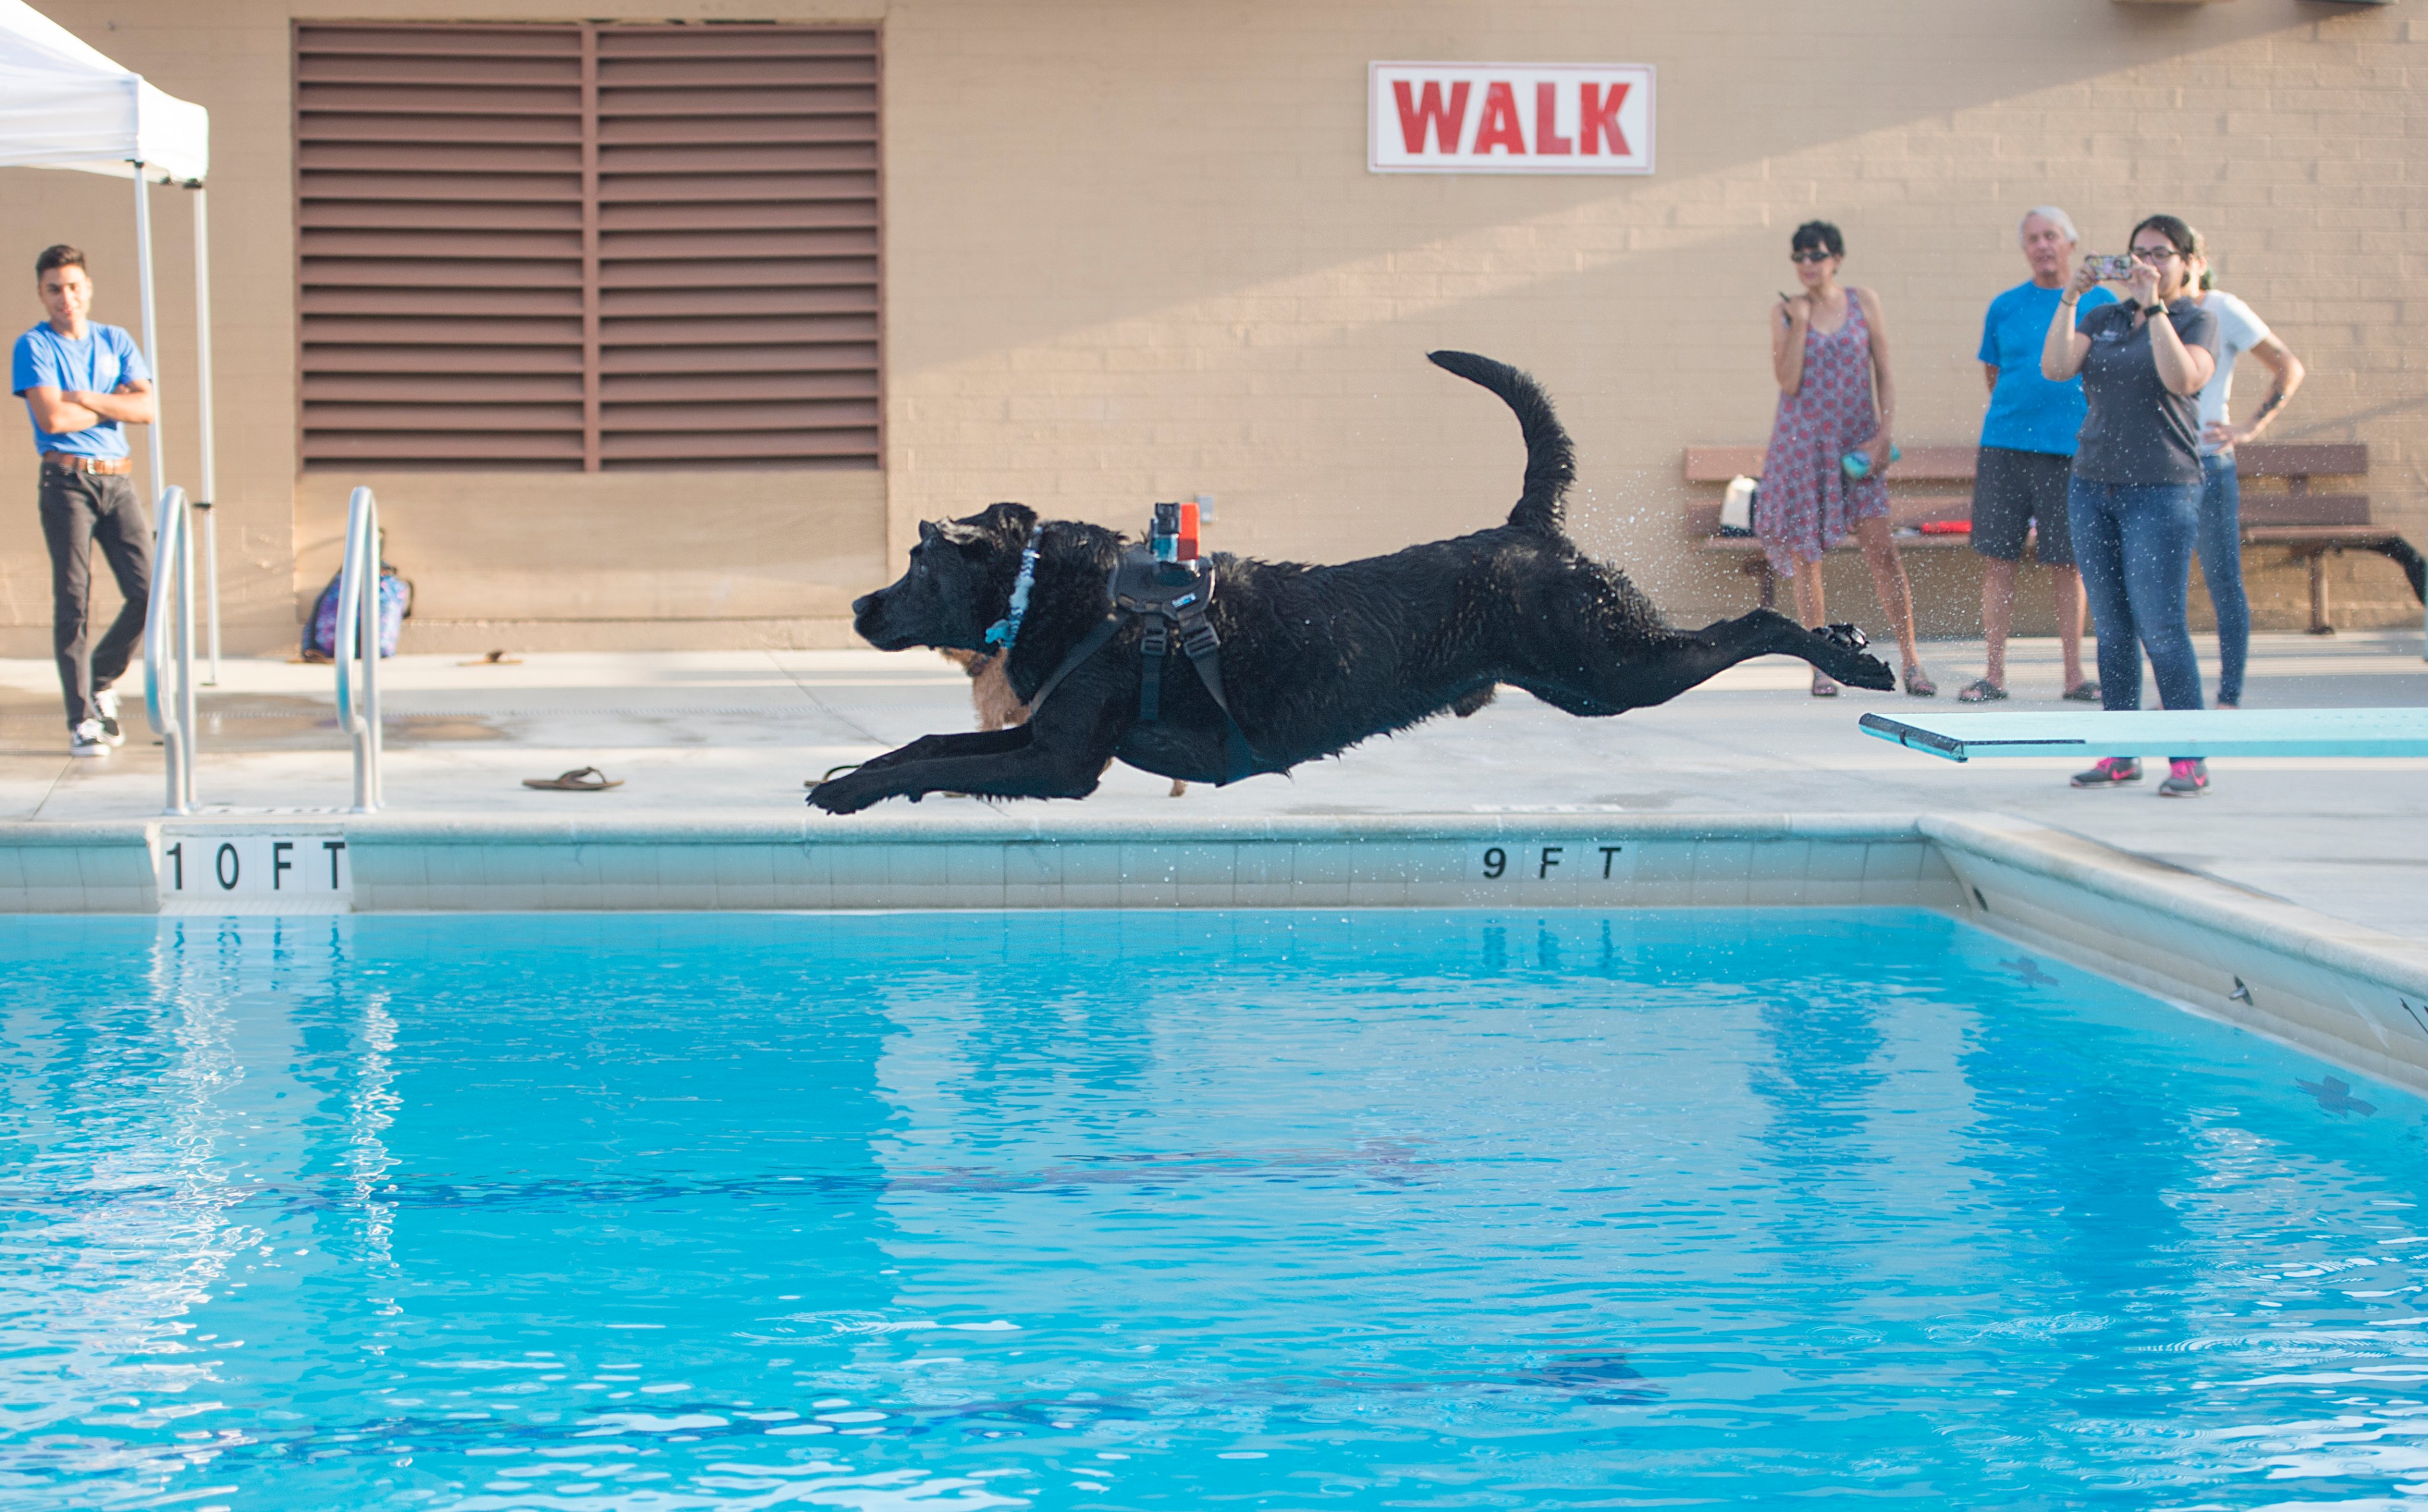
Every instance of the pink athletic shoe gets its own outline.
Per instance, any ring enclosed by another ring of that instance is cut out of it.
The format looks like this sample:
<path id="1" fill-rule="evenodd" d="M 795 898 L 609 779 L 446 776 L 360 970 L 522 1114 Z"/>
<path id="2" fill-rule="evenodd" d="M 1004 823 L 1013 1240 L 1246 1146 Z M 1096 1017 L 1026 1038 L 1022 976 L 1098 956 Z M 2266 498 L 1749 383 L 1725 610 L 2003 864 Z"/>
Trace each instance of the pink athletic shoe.
<path id="1" fill-rule="evenodd" d="M 2158 796 L 2170 797 L 2187 797 L 2198 796 L 2210 784 L 2204 759 L 2170 759 L 2170 776 L 2157 787 Z"/>
<path id="2" fill-rule="evenodd" d="M 2088 770 L 2075 774 L 2071 780 L 2071 785 L 2076 788 L 2111 788 L 2141 781 L 2142 775 L 2140 759 L 2124 757 L 2103 758 Z"/>

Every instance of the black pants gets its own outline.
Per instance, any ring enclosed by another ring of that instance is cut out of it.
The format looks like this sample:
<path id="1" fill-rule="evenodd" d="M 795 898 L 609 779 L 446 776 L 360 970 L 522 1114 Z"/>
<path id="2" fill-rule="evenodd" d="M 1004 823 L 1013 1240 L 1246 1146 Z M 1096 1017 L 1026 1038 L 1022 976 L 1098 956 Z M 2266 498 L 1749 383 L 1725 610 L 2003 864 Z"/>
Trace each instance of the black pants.
<path id="1" fill-rule="evenodd" d="M 92 694 L 109 686 L 124 672 L 143 634 L 151 585 L 153 531 L 148 515 L 129 477 L 78 473 L 46 464 L 41 468 L 39 500 L 41 518 L 54 570 L 54 644 L 70 728 L 98 716 Z M 91 548 L 98 544 L 126 601 L 115 620 L 95 645 L 89 634 Z"/>

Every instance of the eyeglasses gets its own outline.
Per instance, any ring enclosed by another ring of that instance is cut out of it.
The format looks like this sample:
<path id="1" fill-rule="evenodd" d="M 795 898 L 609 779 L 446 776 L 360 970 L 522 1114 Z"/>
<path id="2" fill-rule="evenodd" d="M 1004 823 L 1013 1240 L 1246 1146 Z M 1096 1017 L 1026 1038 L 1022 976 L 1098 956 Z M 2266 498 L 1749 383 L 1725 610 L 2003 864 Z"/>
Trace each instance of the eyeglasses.
<path id="1" fill-rule="evenodd" d="M 2177 250 L 2172 247 L 2159 248 L 2134 248 L 2130 255 L 2135 258 L 2155 264 L 2183 255 Z"/>
<path id="2" fill-rule="evenodd" d="M 1810 249 L 1791 253 L 1791 261 L 1797 264 L 1812 263 L 1819 263 L 1830 260 L 1836 255 L 1824 250 Z"/>

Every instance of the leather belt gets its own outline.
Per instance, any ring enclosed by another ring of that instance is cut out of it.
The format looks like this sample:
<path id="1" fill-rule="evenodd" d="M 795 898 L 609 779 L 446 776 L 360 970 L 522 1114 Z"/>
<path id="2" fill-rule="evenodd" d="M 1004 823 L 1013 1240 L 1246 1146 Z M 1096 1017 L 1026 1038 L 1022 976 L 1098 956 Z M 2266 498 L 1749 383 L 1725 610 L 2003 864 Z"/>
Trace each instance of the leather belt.
<path id="1" fill-rule="evenodd" d="M 47 452 L 41 454 L 42 466 L 77 473 L 107 475 L 130 475 L 132 471 L 132 458 L 98 458 L 68 453 Z"/>

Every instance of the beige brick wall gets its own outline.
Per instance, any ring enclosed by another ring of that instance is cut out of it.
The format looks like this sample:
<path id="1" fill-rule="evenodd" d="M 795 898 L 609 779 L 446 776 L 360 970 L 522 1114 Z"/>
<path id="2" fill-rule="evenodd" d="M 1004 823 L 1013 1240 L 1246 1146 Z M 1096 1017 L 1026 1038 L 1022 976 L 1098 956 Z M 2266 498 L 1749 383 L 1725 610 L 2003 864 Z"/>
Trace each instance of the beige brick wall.
<path id="1" fill-rule="evenodd" d="M 1156 497 L 1216 494 L 1215 545 L 1266 554 L 1337 559 L 1493 522 L 1516 494 L 1516 430 L 1495 401 L 1424 364 L 1429 347 L 1466 346 L 1530 367 L 1551 386 L 1582 447 L 1579 535 L 1626 563 L 1682 619 L 1742 608 L 1750 586 L 1685 549 L 1678 453 L 1688 442 L 1759 441 L 1774 403 L 1764 323 L 1794 223 L 1825 215 L 1847 232 L 1847 274 L 1886 300 L 1908 444 L 1973 440 L 1983 397 L 1975 351 L 1986 299 L 2023 276 L 2011 228 L 2030 204 L 2066 204 L 2096 247 L 2116 247 L 2140 213 L 2174 209 L 2210 233 L 2225 285 L 2250 300 L 2310 365 L 2311 382 L 2271 439 L 2368 441 L 2380 518 L 2428 537 L 2428 383 L 2414 349 L 2428 320 L 2428 186 L 2417 162 L 2428 118 L 2411 71 L 2428 63 L 2428 26 L 2412 5 L 2338 8 L 2300 0 L 2142 7 L 2102 0 L 1881 0 L 1822 8 L 1779 0 L 1368 3 L 1336 0 L 1180 5 L 1046 0 L 904 0 L 874 7 L 683 0 L 674 14 L 881 20 L 885 32 L 889 460 L 884 525 L 897 554 L 914 521 L 1008 499 L 1134 527 Z M 292 283 L 286 44 L 291 0 L 50 0 L 53 15 L 215 115 L 221 369 L 232 610 L 255 641 L 289 634 L 298 583 L 316 583 L 320 481 L 300 489 L 293 466 Z M 486 574 L 442 587 L 466 616 L 594 615 L 600 596 L 550 583 L 541 563 L 566 520 L 592 522 L 582 561 L 629 575 L 614 600 L 697 626 L 728 573 L 754 628 L 786 609 L 828 616 L 851 581 L 880 582 L 873 500 L 806 477 L 748 493 L 775 518 L 730 549 L 680 478 L 653 497 L 576 477 L 382 491 L 399 533 L 424 532 L 432 563 L 489 562 Z M 1374 176 L 1364 170 L 1365 65 L 1372 58 L 1643 61 L 1660 67 L 1660 171 L 1650 178 Z M 74 235 L 102 254 L 106 317 L 128 320 L 124 185 L 8 170 L 0 261 Z M 45 584 L 27 503 L 0 510 L 0 624 L 40 626 Z M 564 19 L 521 0 L 359 0 L 309 14 Z M 2416 616 L 2390 566 L 2366 559 L 2338 589 L 2347 623 Z M 1945 633 L 1973 628 L 1971 565 L 1960 554 L 1928 572 L 1926 624 Z M 2300 621 L 2300 577 L 2260 573 L 2262 621 Z M 163 306 L 171 374 L 189 356 L 176 272 Z M 665 17 L 670 0 L 595 0 L 582 13 Z M 1830 581 L 1861 614 L 1860 573 Z M 192 441 L 172 405 L 172 455 Z"/>

